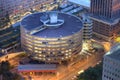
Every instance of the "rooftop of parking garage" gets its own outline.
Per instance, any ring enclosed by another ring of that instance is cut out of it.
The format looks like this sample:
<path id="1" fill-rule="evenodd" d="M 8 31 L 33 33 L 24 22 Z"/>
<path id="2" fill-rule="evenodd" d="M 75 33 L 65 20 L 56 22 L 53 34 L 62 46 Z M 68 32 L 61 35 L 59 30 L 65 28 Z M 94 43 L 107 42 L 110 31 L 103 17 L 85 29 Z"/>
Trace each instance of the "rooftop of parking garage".
<path id="1" fill-rule="evenodd" d="M 62 37 L 67 36 L 69 36 L 75 33 L 80 31 L 81 30 L 83 25 L 82 24 L 82 23 L 79 18 L 75 17 L 75 16 L 63 13 L 59 13 L 58 11 L 58 19 L 60 19 L 64 20 L 64 22 L 61 26 L 60 24 L 60 27 L 52 29 L 45 29 L 36 33 L 37 34 L 33 34 L 36 36 L 43 37 L 54 38 L 64 36 Z M 28 31 L 30 31 L 38 27 L 38 26 L 42 26 L 44 24 L 40 21 L 40 17 L 46 13 L 44 12 L 42 13 L 36 13 L 29 15 L 24 18 L 23 19 L 21 22 L 21 26 L 23 27 Z"/>

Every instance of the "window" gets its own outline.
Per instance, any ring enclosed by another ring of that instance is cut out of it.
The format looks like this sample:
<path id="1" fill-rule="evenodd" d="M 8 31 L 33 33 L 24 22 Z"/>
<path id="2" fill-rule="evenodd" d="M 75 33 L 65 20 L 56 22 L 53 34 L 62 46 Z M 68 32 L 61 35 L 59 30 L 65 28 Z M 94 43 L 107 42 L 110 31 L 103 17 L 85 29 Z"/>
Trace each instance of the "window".
<path id="1" fill-rule="evenodd" d="M 45 54 L 47 52 L 43 51 L 42 50 L 42 54 Z"/>
<path id="2" fill-rule="evenodd" d="M 60 39 L 61 38 L 58 38 L 58 42 Z"/>
<path id="3" fill-rule="evenodd" d="M 61 54 L 61 51 L 58 51 L 58 54 Z"/>
<path id="4" fill-rule="evenodd" d="M 41 43 L 47 45 L 49 43 L 47 42 L 43 42 Z"/>
<path id="5" fill-rule="evenodd" d="M 50 54 L 53 54 L 53 52 L 50 52 Z"/>
<path id="6" fill-rule="evenodd" d="M 73 44 L 75 43 L 71 40 L 67 41 L 71 44 Z"/>

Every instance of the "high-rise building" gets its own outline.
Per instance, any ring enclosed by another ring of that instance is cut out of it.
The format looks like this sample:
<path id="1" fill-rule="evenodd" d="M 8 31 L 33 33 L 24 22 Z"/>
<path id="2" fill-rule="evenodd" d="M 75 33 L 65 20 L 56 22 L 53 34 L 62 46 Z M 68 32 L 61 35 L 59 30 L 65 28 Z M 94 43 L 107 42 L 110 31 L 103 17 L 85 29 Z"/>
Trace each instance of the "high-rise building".
<path id="1" fill-rule="evenodd" d="M 91 17 L 93 21 L 93 28 L 94 34 L 99 35 L 97 36 L 101 37 L 106 40 L 110 40 L 114 38 L 120 31 L 120 0 L 91 0 Z"/>
<path id="2" fill-rule="evenodd" d="M 91 0 L 91 11 L 94 15 L 99 16 L 103 16 L 101 17 L 106 18 L 112 20 L 116 19 L 120 17 L 120 8 L 119 4 L 120 6 L 120 1 L 118 0 Z"/>
<path id="3" fill-rule="evenodd" d="M 120 44 L 117 45 L 111 49 L 108 53 L 104 55 L 103 65 L 103 69 L 102 80 L 120 80 Z"/>

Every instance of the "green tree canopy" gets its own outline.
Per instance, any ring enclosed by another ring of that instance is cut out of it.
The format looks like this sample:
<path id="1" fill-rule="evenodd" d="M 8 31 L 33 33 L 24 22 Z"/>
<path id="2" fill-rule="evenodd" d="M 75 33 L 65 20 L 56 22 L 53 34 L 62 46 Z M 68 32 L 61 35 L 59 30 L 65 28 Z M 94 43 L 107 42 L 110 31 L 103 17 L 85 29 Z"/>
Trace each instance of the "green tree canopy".
<path id="1" fill-rule="evenodd" d="M 83 73 L 78 76 L 78 80 L 102 80 L 102 63 L 99 63 L 101 64 L 94 66 L 96 67 L 91 67 L 84 71 L 84 73 Z"/>
<path id="2" fill-rule="evenodd" d="M 1 80 L 20 80 L 21 79 L 20 75 L 19 75 L 15 73 L 10 72 L 10 68 L 11 68 L 9 61 L 2 61 L 0 64 L 0 73 L 3 77 L 3 79 Z"/>

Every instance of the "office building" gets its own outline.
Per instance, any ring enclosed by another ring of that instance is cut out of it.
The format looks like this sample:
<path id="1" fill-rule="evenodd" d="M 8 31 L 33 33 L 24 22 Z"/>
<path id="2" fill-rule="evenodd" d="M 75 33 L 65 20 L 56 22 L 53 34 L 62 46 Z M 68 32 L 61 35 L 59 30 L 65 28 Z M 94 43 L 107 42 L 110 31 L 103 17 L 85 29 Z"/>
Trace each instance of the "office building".
<path id="1" fill-rule="evenodd" d="M 118 44 L 112 48 L 109 52 L 104 55 L 103 65 L 103 69 L 102 80 L 120 80 L 120 44 Z"/>
<path id="2" fill-rule="evenodd" d="M 94 34 L 104 39 L 109 41 L 114 39 L 120 31 L 120 0 L 91 0 L 91 18 L 93 21 L 93 28 Z"/>
<path id="3" fill-rule="evenodd" d="M 82 46 L 82 27 L 83 27 L 82 23 L 79 18 L 76 17 L 68 14 L 57 12 L 43 12 L 41 13 L 35 13 L 25 17 L 25 18 L 22 19 L 21 24 L 21 41 L 22 47 L 27 53 L 31 54 L 32 58 L 37 60 L 46 62 L 51 63 L 60 63 L 63 61 L 69 61 L 76 57 L 81 50 Z"/>

